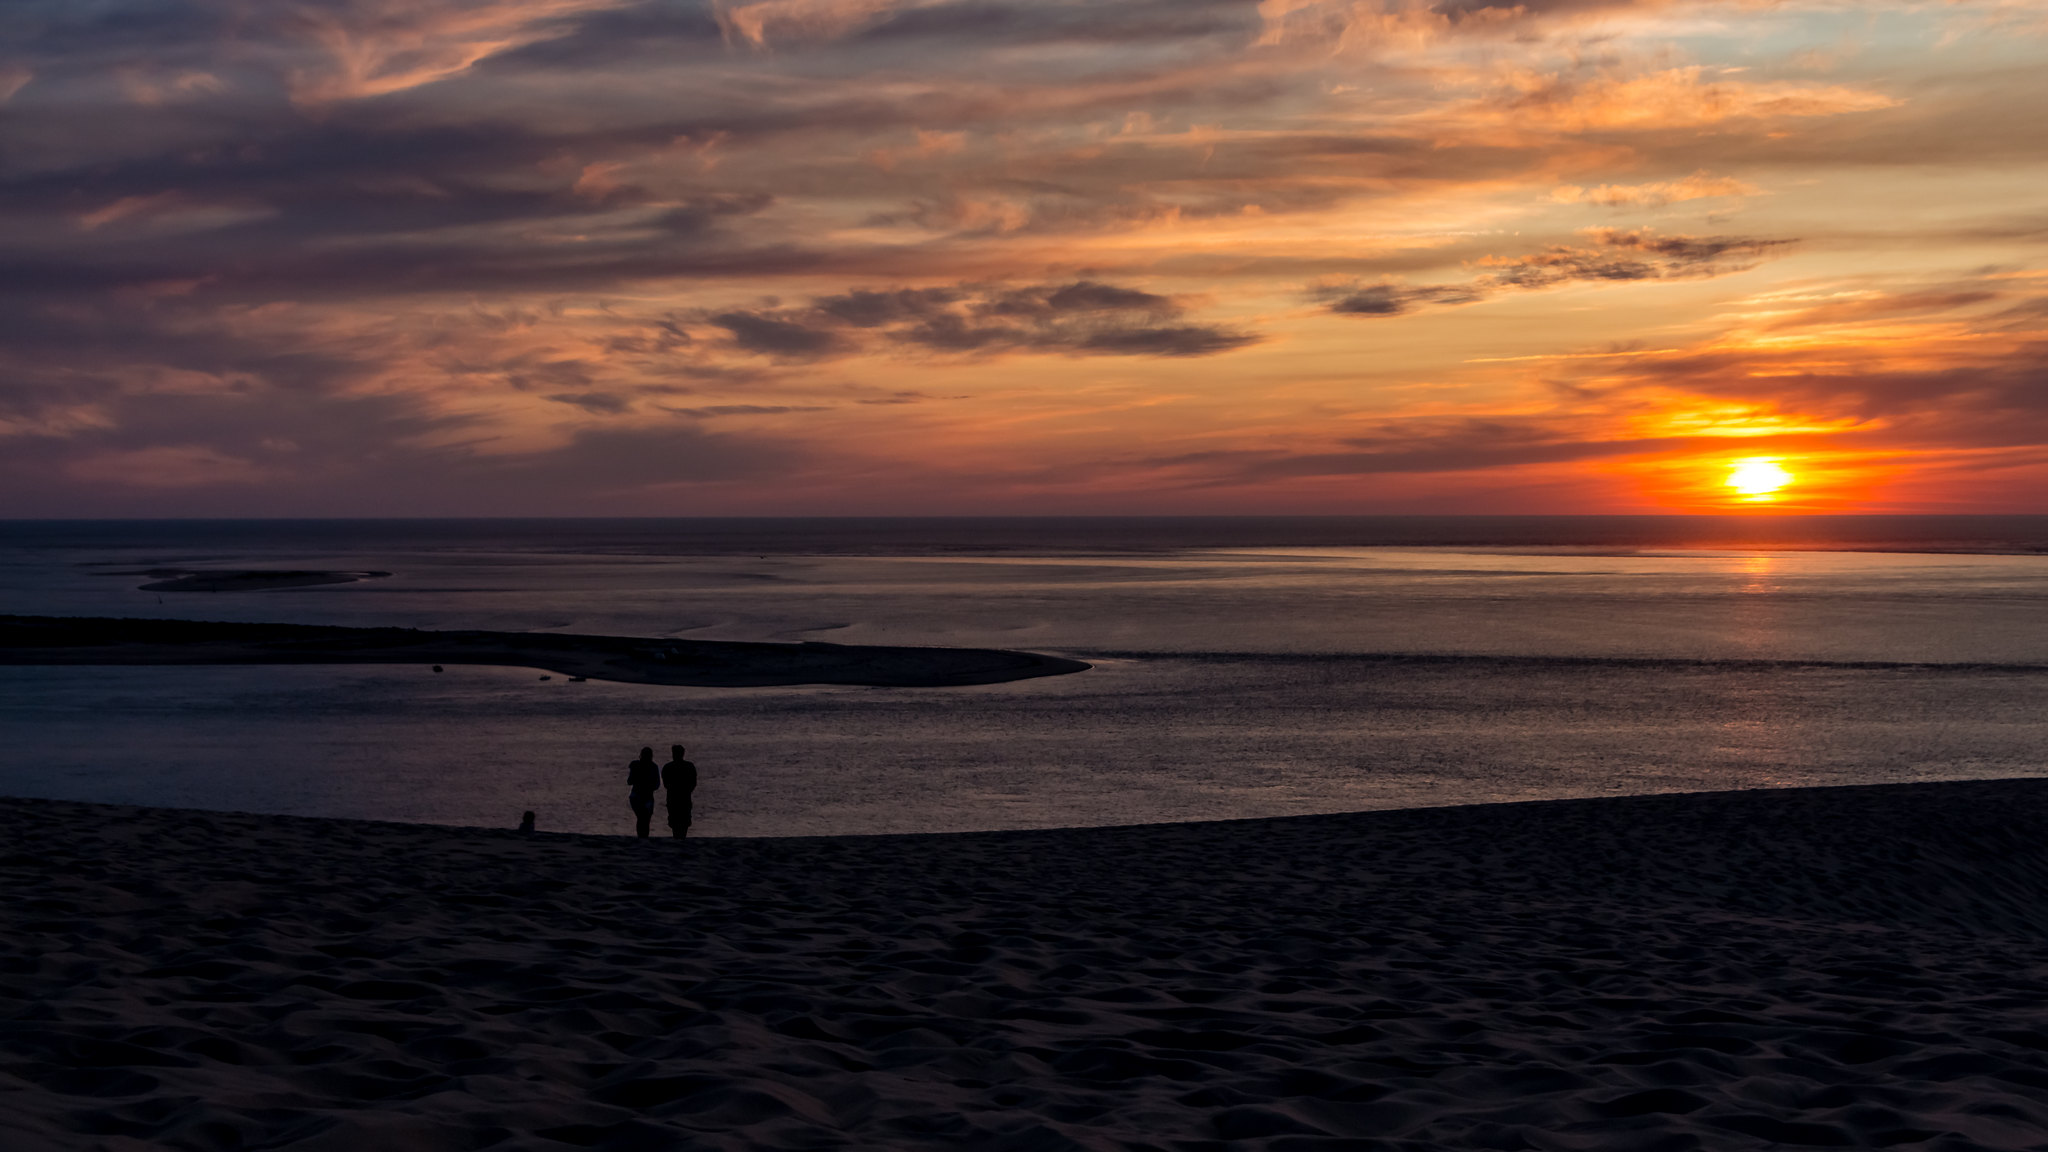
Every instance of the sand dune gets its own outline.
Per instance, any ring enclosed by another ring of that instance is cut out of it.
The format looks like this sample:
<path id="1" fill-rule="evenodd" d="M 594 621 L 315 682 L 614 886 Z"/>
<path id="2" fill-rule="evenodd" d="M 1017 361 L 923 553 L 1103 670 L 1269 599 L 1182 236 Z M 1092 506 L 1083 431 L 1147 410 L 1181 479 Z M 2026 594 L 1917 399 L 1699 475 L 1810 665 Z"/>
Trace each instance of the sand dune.
<path id="1" fill-rule="evenodd" d="M 2048 780 L 1591 800 L 1193 825 L 924 837 L 666 842 L 131 809 L 36 801 L 0 801 L 0 1147 L 35 1149 L 659 1149 L 663 1148 L 1328 1149 L 2042 1148 L 2048 1134 Z"/>

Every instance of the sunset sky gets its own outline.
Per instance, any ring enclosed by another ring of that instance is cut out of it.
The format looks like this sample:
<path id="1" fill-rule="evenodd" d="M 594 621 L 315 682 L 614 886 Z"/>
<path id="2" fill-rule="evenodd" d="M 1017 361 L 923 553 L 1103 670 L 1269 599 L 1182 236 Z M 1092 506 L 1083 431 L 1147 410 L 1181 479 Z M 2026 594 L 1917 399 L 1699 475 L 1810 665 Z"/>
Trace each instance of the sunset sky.
<path id="1" fill-rule="evenodd" d="M 2032 0 L 1742 2 L 1390 0 L 12 0 L 0 16 L 0 516 L 582 515 L 1884 511 L 2048 511 L 2048 5 Z"/>

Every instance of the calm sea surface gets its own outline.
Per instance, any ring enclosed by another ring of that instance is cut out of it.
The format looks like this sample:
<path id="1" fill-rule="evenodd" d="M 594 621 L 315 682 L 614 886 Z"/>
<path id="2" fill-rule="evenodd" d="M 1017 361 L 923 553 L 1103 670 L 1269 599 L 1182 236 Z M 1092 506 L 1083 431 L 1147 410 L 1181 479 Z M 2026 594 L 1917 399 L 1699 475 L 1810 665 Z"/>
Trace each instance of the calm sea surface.
<path id="1" fill-rule="evenodd" d="M 535 669 L 450 667 L 0 668 L 0 794 L 506 827 L 534 808 L 544 829 L 625 833 L 624 766 L 641 745 L 687 744 L 702 770 L 697 832 L 710 836 L 965 830 L 1207 819 L 1606 794 L 2048 774 L 2048 518 L 903 520 L 0 523 L 0 612 L 558 631 L 717 639 L 988 646 L 1061 653 L 1097 665 L 1076 676 L 958 689 L 693 689 L 542 680 Z M 141 569 L 385 569 L 390 578 L 310 589 L 214 594 L 140 592 Z"/>

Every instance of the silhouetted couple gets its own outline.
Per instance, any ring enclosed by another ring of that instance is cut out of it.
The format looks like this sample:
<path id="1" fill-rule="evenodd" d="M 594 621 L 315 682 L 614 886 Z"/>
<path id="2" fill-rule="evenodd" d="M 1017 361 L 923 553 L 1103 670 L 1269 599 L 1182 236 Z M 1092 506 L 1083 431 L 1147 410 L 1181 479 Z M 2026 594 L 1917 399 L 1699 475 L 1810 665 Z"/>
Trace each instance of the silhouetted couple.
<path id="1" fill-rule="evenodd" d="M 629 804 L 635 814 L 638 838 L 649 838 L 657 790 L 666 789 L 668 821 L 673 836 L 679 839 L 686 836 L 692 821 L 693 807 L 692 798 L 698 779 L 697 767 L 684 757 L 684 746 L 674 745 L 670 762 L 656 767 L 652 748 L 642 748 L 639 759 L 628 765 Z"/>

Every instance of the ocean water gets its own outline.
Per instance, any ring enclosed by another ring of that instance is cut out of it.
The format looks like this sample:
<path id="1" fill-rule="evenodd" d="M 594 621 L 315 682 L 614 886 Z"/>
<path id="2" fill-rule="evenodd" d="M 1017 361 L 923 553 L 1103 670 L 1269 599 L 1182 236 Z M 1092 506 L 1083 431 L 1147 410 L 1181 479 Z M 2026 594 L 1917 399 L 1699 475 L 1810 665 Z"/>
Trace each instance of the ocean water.
<path id="1" fill-rule="evenodd" d="M 876 520 L 0 523 L 0 612 L 558 631 L 713 639 L 990 646 L 1058 653 L 1096 665 L 1074 676 L 954 689 L 699 689 L 541 679 L 536 669 L 386 666 L 203 668 L 0 667 L 0 791 L 11 795 L 507 827 L 532 808 L 546 830 L 629 832 L 623 767 L 640 746 L 686 743 L 702 771 L 696 834 L 749 836 L 944 831 L 1208 819 L 1630 793 L 2048 774 L 2048 518 L 1775 518 Z M 139 591 L 149 568 L 383 570 L 389 578 L 293 590 L 162 594 Z"/>

